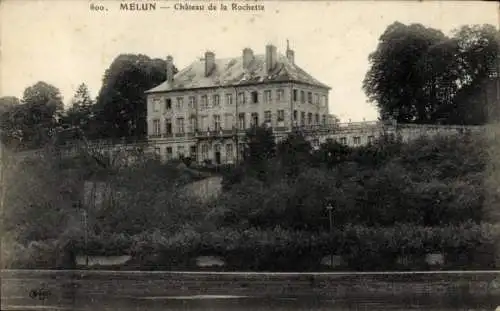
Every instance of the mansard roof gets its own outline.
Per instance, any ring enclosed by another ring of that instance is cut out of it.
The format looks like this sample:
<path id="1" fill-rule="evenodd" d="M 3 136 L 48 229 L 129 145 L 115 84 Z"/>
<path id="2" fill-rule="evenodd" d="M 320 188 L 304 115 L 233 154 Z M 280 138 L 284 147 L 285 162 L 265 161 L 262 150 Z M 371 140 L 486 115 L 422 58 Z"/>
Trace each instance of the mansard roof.
<path id="1" fill-rule="evenodd" d="M 172 83 L 165 82 L 145 92 L 148 93 L 153 93 L 192 89 L 238 86 L 278 82 L 294 82 L 318 87 L 326 89 L 331 89 L 328 85 L 322 83 L 313 77 L 282 54 L 278 54 L 277 64 L 272 71 L 268 73 L 266 69 L 266 59 L 265 55 L 255 55 L 253 60 L 249 65 L 247 69 L 244 69 L 242 57 L 215 59 L 215 67 L 209 76 L 205 76 L 205 60 L 199 60 L 194 62 L 176 74 L 173 79 Z"/>

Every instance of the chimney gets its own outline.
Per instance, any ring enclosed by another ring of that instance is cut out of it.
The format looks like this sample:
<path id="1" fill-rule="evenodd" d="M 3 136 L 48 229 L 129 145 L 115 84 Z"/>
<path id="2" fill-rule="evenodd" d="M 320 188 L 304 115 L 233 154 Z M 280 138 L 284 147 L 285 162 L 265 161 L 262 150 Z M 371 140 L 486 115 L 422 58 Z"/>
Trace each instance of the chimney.
<path id="1" fill-rule="evenodd" d="M 289 42 L 287 39 L 287 45 L 286 56 L 290 63 L 294 64 L 294 52 L 291 48 L 290 50 L 289 43 Z"/>
<path id="2" fill-rule="evenodd" d="M 174 70 L 173 61 L 173 57 L 169 55 L 166 60 L 166 75 L 167 81 L 169 84 L 173 82 Z"/>
<path id="3" fill-rule="evenodd" d="M 242 54 L 243 62 L 243 68 L 246 69 L 247 69 L 249 65 L 250 65 L 254 58 L 254 55 L 252 49 L 248 48 L 244 48 L 246 49 L 243 49 L 243 56 Z"/>
<path id="4" fill-rule="evenodd" d="M 205 76 L 207 77 L 211 74 L 215 67 L 215 53 L 208 51 L 205 54 Z"/>
<path id="5" fill-rule="evenodd" d="M 266 68 L 268 73 L 269 73 L 275 68 L 277 61 L 277 50 L 275 46 L 270 44 L 266 46 Z"/>

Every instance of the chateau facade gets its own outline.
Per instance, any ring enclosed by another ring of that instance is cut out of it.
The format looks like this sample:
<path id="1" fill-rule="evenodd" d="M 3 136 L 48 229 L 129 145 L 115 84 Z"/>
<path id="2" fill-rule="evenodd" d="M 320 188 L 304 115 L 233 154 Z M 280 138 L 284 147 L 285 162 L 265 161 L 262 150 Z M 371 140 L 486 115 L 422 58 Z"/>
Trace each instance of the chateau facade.
<path id="1" fill-rule="evenodd" d="M 274 45 L 266 45 L 265 54 L 257 55 L 249 48 L 245 48 L 239 57 L 218 60 L 213 52 L 206 52 L 204 59 L 198 60 L 174 75 L 173 58 L 168 55 L 166 72 L 167 80 L 153 89 L 147 91 L 148 123 L 148 139 L 156 154 L 166 160 L 182 157 L 190 157 L 198 163 L 209 162 L 216 164 L 234 163 L 240 158 L 244 149 L 243 139 L 246 131 L 253 126 L 265 125 L 272 128 L 278 140 L 286 136 L 295 127 L 306 127 L 325 128 L 330 126 L 336 121 L 329 111 L 328 98 L 330 87 L 320 82 L 298 66 L 295 62 L 294 51 L 287 46 L 285 55 L 278 53 Z"/>

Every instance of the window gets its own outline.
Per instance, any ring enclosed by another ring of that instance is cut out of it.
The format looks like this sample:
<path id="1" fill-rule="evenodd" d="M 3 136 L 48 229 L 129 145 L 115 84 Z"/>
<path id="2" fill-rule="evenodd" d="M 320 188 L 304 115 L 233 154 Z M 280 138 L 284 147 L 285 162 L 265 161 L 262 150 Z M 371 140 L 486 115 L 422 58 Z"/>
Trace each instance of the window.
<path id="1" fill-rule="evenodd" d="M 177 100 L 177 104 L 176 106 L 177 110 L 182 110 L 183 108 L 183 99 L 182 97 L 178 97 Z"/>
<path id="2" fill-rule="evenodd" d="M 165 119 L 165 131 L 167 135 L 171 135 L 172 133 L 172 123 L 171 119 Z"/>
<path id="3" fill-rule="evenodd" d="M 267 104 L 271 103 L 272 99 L 271 98 L 271 92 L 270 90 L 266 90 L 265 92 L 264 90 L 264 102 Z"/>
<path id="4" fill-rule="evenodd" d="M 315 124 L 318 125 L 319 123 L 319 114 L 315 114 Z"/>
<path id="5" fill-rule="evenodd" d="M 160 103 L 158 99 L 154 99 L 152 102 L 153 110 L 154 112 L 158 112 L 159 110 Z"/>
<path id="6" fill-rule="evenodd" d="M 166 147 L 166 158 L 167 160 L 171 160 L 172 159 L 172 155 L 173 153 L 172 147 Z"/>
<path id="7" fill-rule="evenodd" d="M 308 125 L 311 125 L 312 123 L 312 113 L 308 113 Z"/>
<path id="8" fill-rule="evenodd" d="M 208 107 L 208 100 L 207 95 L 203 95 L 201 98 L 201 105 L 200 109 L 202 110 L 206 110 Z"/>
<path id="9" fill-rule="evenodd" d="M 153 135 L 160 135 L 160 121 L 159 119 L 155 119 L 154 121 L 153 119 Z"/>
<path id="10" fill-rule="evenodd" d="M 240 92 L 239 94 L 238 92 L 238 96 L 237 101 L 238 99 L 238 104 L 245 104 L 245 94 L 244 92 Z"/>
<path id="11" fill-rule="evenodd" d="M 185 129 L 184 128 L 184 118 L 182 117 L 178 118 L 177 117 L 176 124 L 177 132 L 180 133 L 184 133 Z"/>
<path id="12" fill-rule="evenodd" d="M 234 155 L 233 154 L 233 145 L 231 144 L 226 144 L 226 160 L 232 160 Z"/>
<path id="13" fill-rule="evenodd" d="M 199 131 L 204 131 L 205 129 L 205 123 L 206 125 L 205 121 L 204 116 L 200 116 L 198 120 L 198 122 L 196 130 Z"/>
<path id="14" fill-rule="evenodd" d="M 227 129 L 232 129 L 233 125 L 233 115 L 231 114 L 226 114 L 225 117 L 224 124 L 224 128 Z"/>
<path id="15" fill-rule="evenodd" d="M 306 118 L 305 116 L 305 112 L 301 112 L 301 118 L 300 123 L 301 125 L 305 125 Z"/>
<path id="16" fill-rule="evenodd" d="M 312 100 L 312 93 L 310 92 L 308 92 L 308 96 L 307 97 L 308 103 L 312 104 L 313 103 Z"/>
<path id="17" fill-rule="evenodd" d="M 322 115 L 322 124 L 325 125 L 326 125 L 326 115 Z"/>
<path id="18" fill-rule="evenodd" d="M 189 108 L 191 109 L 195 109 L 196 107 L 196 97 L 194 96 L 190 96 L 189 99 Z"/>
<path id="19" fill-rule="evenodd" d="M 189 127 L 188 132 L 189 132 L 193 133 L 196 128 L 196 118 L 195 116 L 191 116 L 189 119 Z"/>
<path id="20" fill-rule="evenodd" d="M 239 113 L 238 117 L 239 129 L 241 130 L 245 130 L 246 126 L 245 117 L 245 113 Z"/>
<path id="21" fill-rule="evenodd" d="M 315 94 L 315 102 L 313 102 L 317 105 L 321 104 L 320 103 L 319 96 L 318 94 Z"/>
<path id="22" fill-rule="evenodd" d="M 216 131 L 220 131 L 221 127 L 220 115 L 213 115 L 213 119 L 214 129 Z"/>
<path id="23" fill-rule="evenodd" d="M 361 138 L 358 136 L 354 137 L 353 136 L 353 141 L 354 145 L 360 145 L 361 143 Z"/>
<path id="24" fill-rule="evenodd" d="M 277 102 L 278 101 L 284 100 L 284 90 L 282 89 L 278 89 L 276 93 Z"/>
<path id="25" fill-rule="evenodd" d="M 172 108 L 172 103 L 170 98 L 166 98 L 165 103 L 165 109 L 167 110 L 171 110 Z"/>
<path id="26" fill-rule="evenodd" d="M 184 146 L 178 146 L 177 151 L 177 157 L 180 159 L 184 157 L 185 155 L 185 150 Z"/>
<path id="27" fill-rule="evenodd" d="M 213 95 L 213 107 L 217 107 L 220 106 L 220 96 L 218 95 Z"/>
<path id="28" fill-rule="evenodd" d="M 293 120 L 296 121 L 297 121 L 298 117 L 298 112 L 299 111 L 295 110 L 293 112 Z"/>
<path id="29" fill-rule="evenodd" d="M 293 91 L 293 101 L 296 102 L 298 98 L 298 91 L 299 90 L 295 89 Z"/>
<path id="30" fill-rule="evenodd" d="M 192 160 L 196 162 L 197 154 L 197 150 L 196 146 L 191 146 L 190 149 L 190 156 Z"/>
<path id="31" fill-rule="evenodd" d="M 324 94 L 321 98 L 321 102 L 322 100 L 321 104 L 323 107 L 327 105 L 327 102 L 326 97 Z"/>
<path id="32" fill-rule="evenodd" d="M 277 113 L 277 121 L 279 122 L 283 122 L 285 118 L 284 110 L 278 110 Z"/>
<path id="33" fill-rule="evenodd" d="M 252 91 L 254 92 L 251 92 L 252 103 L 258 103 L 259 99 L 258 96 L 258 92 L 256 91 Z"/>
<path id="34" fill-rule="evenodd" d="M 203 144 L 201 148 L 201 152 L 202 160 L 207 160 L 209 158 L 208 155 L 208 146 L 207 144 Z"/>
<path id="35" fill-rule="evenodd" d="M 207 122 L 207 118 L 209 117 L 205 116 L 202 116 L 200 119 L 200 125 L 199 130 L 204 131 L 206 131 L 208 126 L 210 125 Z"/>
<path id="36" fill-rule="evenodd" d="M 369 137 L 368 135 L 368 143 L 370 143 L 370 144 L 374 142 L 374 136 L 370 135 Z"/>
<path id="37" fill-rule="evenodd" d="M 347 142 L 347 141 L 346 137 L 341 137 L 340 139 L 340 143 L 345 145 Z"/>
<path id="38" fill-rule="evenodd" d="M 232 94 L 226 94 L 226 104 L 228 105 L 232 105 L 233 103 L 233 98 Z"/>
<path id="39" fill-rule="evenodd" d="M 300 97 L 301 103 L 305 103 L 305 93 L 306 92 L 302 91 L 300 92 L 301 96 L 301 99 Z"/>
<path id="40" fill-rule="evenodd" d="M 252 126 L 258 127 L 256 126 L 259 126 L 259 117 L 258 113 L 253 113 L 251 114 Z"/>
<path id="41" fill-rule="evenodd" d="M 264 111 L 264 121 L 265 123 L 269 123 L 269 125 L 272 121 L 272 118 L 271 111 Z"/>
<path id="42" fill-rule="evenodd" d="M 239 151 L 240 159 L 244 159 L 245 158 L 245 154 L 246 146 L 244 143 L 240 143 L 239 146 Z"/>

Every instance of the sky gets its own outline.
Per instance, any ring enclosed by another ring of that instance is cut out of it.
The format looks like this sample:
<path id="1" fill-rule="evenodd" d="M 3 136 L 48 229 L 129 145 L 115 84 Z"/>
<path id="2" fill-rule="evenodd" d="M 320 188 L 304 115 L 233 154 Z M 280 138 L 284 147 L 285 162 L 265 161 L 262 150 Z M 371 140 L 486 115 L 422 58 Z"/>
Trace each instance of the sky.
<path id="1" fill-rule="evenodd" d="M 287 39 L 294 50 L 296 63 L 322 82 L 331 86 L 329 105 L 330 111 L 344 121 L 376 120 L 378 114 L 374 104 L 369 102 L 361 87 L 363 79 L 369 68 L 368 55 L 376 49 L 379 37 L 389 25 L 396 21 L 406 24 L 418 23 L 441 30 L 447 34 L 453 29 L 465 24 L 485 24 L 499 25 L 499 11 L 496 2 L 440 1 L 425 2 L 395 1 L 258 1 L 266 7 L 264 11 L 245 12 L 223 11 L 177 11 L 172 8 L 177 1 L 156 1 L 144 0 L 135 2 L 157 2 L 157 11 L 120 11 L 120 3 L 130 3 L 134 1 L 106 0 L 75 0 L 71 1 L 53 0 L 0 0 L 0 95 L 22 97 L 23 89 L 42 80 L 59 88 L 67 105 L 80 83 L 87 83 L 92 96 L 96 96 L 100 89 L 104 72 L 118 55 L 124 53 L 141 53 L 157 59 L 172 55 L 176 66 L 181 69 L 202 56 L 207 49 L 213 51 L 217 57 L 240 57 L 243 48 L 249 47 L 259 54 L 264 53 L 266 44 L 275 44 L 279 52 L 284 53 Z M 101 5 L 107 10 L 103 12 L 91 11 L 90 3 Z M 189 1 L 193 5 L 207 5 L 209 1 Z M 221 1 L 210 1 L 219 6 Z M 167 5 L 171 9 L 159 9 Z M 229 5 L 231 1 L 222 1 Z"/>

